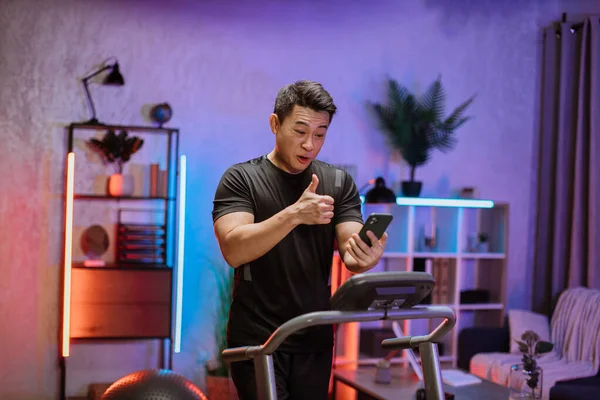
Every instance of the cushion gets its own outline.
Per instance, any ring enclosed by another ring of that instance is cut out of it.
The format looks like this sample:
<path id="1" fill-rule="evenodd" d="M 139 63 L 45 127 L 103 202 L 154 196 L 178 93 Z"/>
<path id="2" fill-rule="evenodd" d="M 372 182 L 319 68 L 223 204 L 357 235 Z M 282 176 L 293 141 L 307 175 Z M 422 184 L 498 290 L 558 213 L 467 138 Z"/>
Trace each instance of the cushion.
<path id="1" fill-rule="evenodd" d="M 521 337 L 524 332 L 530 330 L 538 334 L 541 341 L 550 341 L 550 325 L 548 317 L 545 315 L 526 310 L 514 309 L 508 311 L 508 319 L 510 334 L 510 353 L 520 353 L 516 340 L 521 340 Z"/>

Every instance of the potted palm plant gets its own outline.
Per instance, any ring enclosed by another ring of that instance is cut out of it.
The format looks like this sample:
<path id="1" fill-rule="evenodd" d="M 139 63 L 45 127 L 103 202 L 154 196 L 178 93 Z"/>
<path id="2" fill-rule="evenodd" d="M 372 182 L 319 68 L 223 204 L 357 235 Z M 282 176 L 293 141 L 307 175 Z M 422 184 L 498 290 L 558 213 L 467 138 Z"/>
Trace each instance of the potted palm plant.
<path id="1" fill-rule="evenodd" d="M 444 118 L 446 95 L 439 76 L 420 97 L 412 93 L 404 86 L 393 79 L 388 79 L 387 104 L 372 103 L 371 105 L 380 123 L 380 128 L 385 135 L 390 146 L 399 152 L 410 168 L 410 179 L 401 182 L 403 195 L 407 197 L 417 197 L 421 194 L 422 182 L 415 180 L 415 169 L 430 161 L 432 150 L 437 149 L 443 152 L 453 149 L 456 143 L 455 131 L 471 118 L 462 115 L 474 100 L 474 96 L 468 99 L 451 112 L 449 116 Z"/>
<path id="2" fill-rule="evenodd" d="M 123 165 L 130 160 L 132 155 L 139 151 L 144 142 L 141 138 L 134 136 L 130 137 L 127 131 L 121 131 L 117 134 L 114 130 L 109 129 L 102 139 L 90 138 L 87 143 L 88 146 L 99 154 L 105 164 L 116 164 L 116 172 L 110 175 L 108 182 L 108 193 L 112 196 L 128 196 L 132 194 L 134 189 L 133 178 L 129 175 L 123 176 Z"/>
<path id="3" fill-rule="evenodd" d="M 216 298 L 214 320 L 214 330 L 215 350 L 213 358 L 206 363 L 206 377 L 207 394 L 210 399 L 221 400 L 237 400 L 238 396 L 230 376 L 228 365 L 222 360 L 222 353 L 227 347 L 227 341 L 226 337 L 230 306 L 231 306 L 234 277 L 234 270 L 226 264 L 213 262 L 210 265 L 215 278 L 217 294 Z"/>

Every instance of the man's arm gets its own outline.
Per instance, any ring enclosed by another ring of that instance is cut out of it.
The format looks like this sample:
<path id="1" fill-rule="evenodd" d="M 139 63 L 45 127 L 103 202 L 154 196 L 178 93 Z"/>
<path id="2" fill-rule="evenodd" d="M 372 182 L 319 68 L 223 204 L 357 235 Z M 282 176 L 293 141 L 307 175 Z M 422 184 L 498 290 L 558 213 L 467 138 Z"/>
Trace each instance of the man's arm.
<path id="1" fill-rule="evenodd" d="M 342 222 L 336 225 L 336 238 L 340 255 L 342 260 L 348 270 L 354 273 L 363 273 L 373 268 L 380 260 L 383 254 L 387 240 L 387 233 L 385 233 L 380 240 L 369 230 L 366 235 L 371 239 L 372 246 L 371 247 L 361 239 L 358 234 L 362 228 L 363 224 L 355 221 L 348 221 Z"/>
<path id="2" fill-rule="evenodd" d="M 213 209 L 214 231 L 222 254 L 225 260 L 231 267 L 236 268 L 264 255 L 288 234 L 298 223 L 291 207 L 281 211 L 267 220 L 255 223 L 253 199 L 251 193 L 250 177 L 242 168 L 236 165 L 227 169 L 221 178 L 216 190 Z"/>
<path id="3" fill-rule="evenodd" d="M 239 211 L 227 213 L 216 219 L 214 226 L 215 231 L 223 256 L 229 265 L 236 268 L 260 257 L 267 253 L 296 227 L 301 224 L 329 224 L 334 215 L 333 210 L 333 197 L 317 195 L 315 191 L 319 182 L 318 177 L 313 174 L 311 182 L 296 203 L 289 206 L 266 220 L 259 223 L 254 223 L 254 216 L 251 212 Z"/>
<path id="4" fill-rule="evenodd" d="M 220 245 L 221 251 L 226 261 L 231 267 L 236 268 L 262 256 L 270 250 L 294 229 L 299 223 L 297 216 L 289 206 L 266 220 L 259 223 L 254 223 L 254 217 L 251 213 L 243 212 L 234 212 L 218 218 L 214 225 L 215 233 Z"/>

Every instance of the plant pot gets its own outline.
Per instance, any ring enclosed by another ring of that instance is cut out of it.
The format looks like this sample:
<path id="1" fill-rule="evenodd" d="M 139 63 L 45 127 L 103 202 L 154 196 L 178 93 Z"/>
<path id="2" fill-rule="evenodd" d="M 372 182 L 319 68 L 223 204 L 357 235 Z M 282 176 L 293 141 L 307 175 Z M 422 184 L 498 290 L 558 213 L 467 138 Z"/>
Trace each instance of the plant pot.
<path id="1" fill-rule="evenodd" d="M 134 183 L 133 176 L 129 175 L 117 174 L 112 174 L 108 180 L 107 190 L 109 195 L 117 197 L 130 196 L 133 194 L 134 188 Z"/>
<path id="2" fill-rule="evenodd" d="M 237 400 L 239 399 L 236 388 L 231 378 L 229 377 L 216 376 L 208 375 L 206 378 L 206 387 L 207 397 L 211 400 Z"/>
<path id="3" fill-rule="evenodd" d="M 401 183 L 401 187 L 403 196 L 408 197 L 419 197 L 422 187 L 422 182 L 416 181 L 402 181 Z"/>

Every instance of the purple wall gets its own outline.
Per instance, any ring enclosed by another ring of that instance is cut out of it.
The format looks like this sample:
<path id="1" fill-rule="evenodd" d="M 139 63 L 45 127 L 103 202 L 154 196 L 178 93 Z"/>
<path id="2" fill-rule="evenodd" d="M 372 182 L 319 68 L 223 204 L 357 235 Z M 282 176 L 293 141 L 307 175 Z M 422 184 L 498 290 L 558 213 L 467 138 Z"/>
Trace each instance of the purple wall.
<path id="1" fill-rule="evenodd" d="M 0 191 L 0 215 L 5 239 L 0 242 L 2 319 L 5 323 L 0 350 L 0 397 L 15 399 L 54 399 L 56 391 L 57 316 L 61 245 L 61 201 L 64 152 L 62 125 L 89 117 L 78 80 L 109 56 L 117 56 L 127 83 L 123 88 L 92 87 L 100 120 L 116 123 L 144 123 L 141 109 L 149 104 L 167 101 L 175 108 L 171 125 L 180 127 L 189 165 L 189 197 L 184 335 L 184 353 L 176 357 L 176 367 L 200 383 L 204 358 L 211 349 L 209 299 L 214 293 L 201 261 L 217 255 L 210 214 L 213 191 L 223 170 L 229 165 L 270 151 L 273 141 L 267 122 L 277 88 L 296 79 L 320 80 L 334 97 L 341 112 L 334 122 L 321 156 L 326 162 L 358 164 L 358 185 L 381 173 L 393 182 L 406 177 L 407 170 L 389 152 L 364 106 L 367 100 L 382 100 L 385 75 L 394 77 L 420 91 L 441 73 L 448 93 L 448 109 L 475 93 L 479 94 L 471 112 L 476 118 L 460 130 L 458 149 L 446 155 L 436 153 L 431 163 L 416 173 L 425 183 L 426 195 L 444 196 L 460 186 L 477 186 L 482 197 L 510 203 L 509 262 L 509 307 L 529 307 L 530 285 L 528 232 L 531 215 L 533 133 L 535 128 L 538 24 L 558 14 L 558 1 L 448 1 L 444 0 L 353 2 L 284 2 L 102 1 L 48 1 L 18 0 L 0 4 L 1 100 L 0 122 L 4 145 L 0 165 L 5 172 Z M 151 365 L 155 348 L 130 345 L 116 350 L 88 347 L 73 353 L 70 366 L 80 370 L 70 376 L 70 392 L 82 392 L 90 378 L 112 380 L 131 368 Z M 123 353 L 133 362 L 122 365 Z"/>

